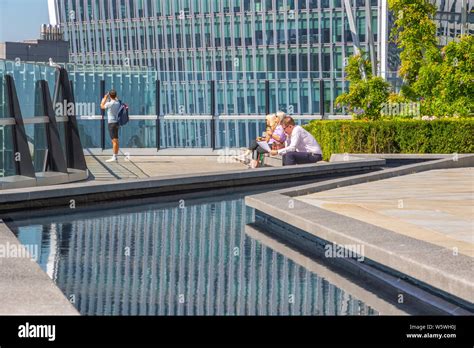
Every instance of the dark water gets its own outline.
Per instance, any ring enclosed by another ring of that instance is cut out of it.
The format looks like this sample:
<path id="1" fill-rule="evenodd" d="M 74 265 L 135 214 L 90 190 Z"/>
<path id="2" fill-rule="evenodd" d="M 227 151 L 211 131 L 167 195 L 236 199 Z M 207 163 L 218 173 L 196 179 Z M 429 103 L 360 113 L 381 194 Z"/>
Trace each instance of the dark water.
<path id="1" fill-rule="evenodd" d="M 41 217 L 23 216 L 8 223 L 23 244 L 40 246 L 38 262 L 83 315 L 365 315 L 378 314 L 375 310 L 308 269 L 249 236 L 245 225 L 254 221 L 254 211 L 244 205 L 243 195 L 206 199 L 191 199 L 166 203 L 138 205 L 138 201 L 125 201 L 109 207 L 103 206 L 82 211 L 57 211 Z"/>

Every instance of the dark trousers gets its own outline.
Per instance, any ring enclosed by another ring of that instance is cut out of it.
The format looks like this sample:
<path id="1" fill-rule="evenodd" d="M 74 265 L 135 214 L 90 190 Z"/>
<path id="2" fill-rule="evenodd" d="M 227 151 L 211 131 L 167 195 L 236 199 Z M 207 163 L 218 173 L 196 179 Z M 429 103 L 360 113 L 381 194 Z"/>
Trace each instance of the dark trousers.
<path id="1" fill-rule="evenodd" d="M 252 157 L 254 160 L 258 160 L 260 154 L 262 154 L 266 153 L 266 151 L 258 145 L 257 141 L 255 139 L 250 146 L 249 149 L 250 150 L 252 151 Z"/>
<path id="2" fill-rule="evenodd" d="M 318 154 L 314 154 L 306 152 L 291 152 L 284 154 L 282 159 L 283 165 L 283 166 L 287 166 L 299 164 L 306 164 L 315 163 L 322 160 L 322 156 Z"/>

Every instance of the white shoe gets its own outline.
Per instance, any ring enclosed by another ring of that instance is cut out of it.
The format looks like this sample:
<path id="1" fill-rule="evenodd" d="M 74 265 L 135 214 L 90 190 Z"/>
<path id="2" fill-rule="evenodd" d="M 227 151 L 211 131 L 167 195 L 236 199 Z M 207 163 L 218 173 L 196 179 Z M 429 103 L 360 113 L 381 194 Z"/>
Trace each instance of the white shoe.
<path id="1" fill-rule="evenodd" d="M 256 160 L 251 160 L 250 164 L 250 168 L 253 169 L 259 168 L 258 167 L 258 161 Z"/>
<path id="2" fill-rule="evenodd" d="M 237 161 L 245 164 L 248 163 L 248 157 L 244 154 L 240 154 L 242 155 L 234 156 L 233 155 L 233 159 Z"/>
<path id="3" fill-rule="evenodd" d="M 238 155 L 233 156 L 233 159 L 240 162 L 244 164 L 248 164 L 250 161 L 250 159 L 252 152 L 246 148 L 245 149 L 241 149 L 241 153 Z"/>
<path id="4" fill-rule="evenodd" d="M 113 162 L 117 162 L 118 160 L 117 156 L 113 155 L 115 156 L 111 156 L 113 157 L 105 161 L 108 163 Z"/>

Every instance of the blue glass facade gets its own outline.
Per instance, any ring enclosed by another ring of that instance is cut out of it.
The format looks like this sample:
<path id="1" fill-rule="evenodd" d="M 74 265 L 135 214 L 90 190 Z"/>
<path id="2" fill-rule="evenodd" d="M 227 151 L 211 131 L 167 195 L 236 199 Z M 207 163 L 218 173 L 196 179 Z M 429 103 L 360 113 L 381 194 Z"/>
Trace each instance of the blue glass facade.
<path id="1" fill-rule="evenodd" d="M 464 0 L 464 4 L 465 8 L 463 10 L 463 1 L 456 1 L 436 0 L 435 3 L 438 9 L 435 19 L 437 26 L 437 37 L 438 35 L 440 45 L 445 45 L 449 42 L 454 40 L 457 36 L 461 34 L 474 35 L 474 1 L 470 0 Z"/>
<path id="2" fill-rule="evenodd" d="M 129 124 L 121 129 L 120 137 L 123 148 L 157 148 L 157 131 L 156 82 L 159 76 L 158 72 L 136 67 L 117 67 L 68 64 L 64 66 L 68 71 L 73 88 L 76 102 L 75 112 L 83 148 L 101 148 L 101 140 L 100 81 L 105 81 L 106 90 L 114 88 L 119 92 L 119 97 L 129 104 L 131 117 Z M 212 118 L 210 114 L 210 81 L 200 81 L 202 93 L 199 102 L 199 108 L 203 110 L 202 115 L 190 115 L 182 112 L 175 114 L 160 113 L 160 148 L 196 148 L 211 147 L 211 122 L 215 123 L 217 148 L 231 148 L 248 146 L 249 142 L 265 130 L 264 116 L 222 115 Z M 21 63 L 0 60 L 0 118 L 8 117 L 3 76 L 8 74 L 14 77 L 24 120 L 43 115 L 35 115 L 36 82 L 40 80 L 48 81 L 51 97 L 54 93 L 57 70 L 44 64 Z M 11 173 L 14 169 L 11 131 L 12 125 L 0 125 L 0 132 L 2 143 L 1 157 L 3 162 L 0 170 Z M 41 121 L 34 124 L 29 124 L 25 128 L 33 157 L 37 151 L 43 151 L 41 156 L 36 156 L 38 169 L 44 155 L 45 143 Z M 173 83 L 161 83 L 160 98 L 161 111 L 165 109 L 169 86 Z M 64 122 L 58 122 L 58 128 L 64 145 Z M 224 82 L 216 83 L 216 93 L 225 86 Z M 105 135 L 105 148 L 111 148 L 110 139 Z M 311 117 L 299 117 L 296 122 L 303 123 Z"/>
<path id="3" fill-rule="evenodd" d="M 217 85 L 217 115 L 264 115 L 264 81 L 269 79 L 271 92 L 270 112 L 281 110 L 291 114 L 312 116 L 321 114 L 319 80 L 324 79 L 325 114 L 337 114 L 343 111 L 334 109 L 333 100 L 347 88 L 343 73 L 345 59 L 353 54 L 353 38 L 349 29 L 344 0 L 175 0 L 171 1 L 151 0 L 76 1 L 68 0 L 56 0 L 57 17 L 71 46 L 70 59 L 73 63 L 139 67 L 156 70 L 166 92 L 162 109 L 163 114 L 210 114 L 205 105 L 207 84 L 202 82 L 215 80 Z M 375 48 L 378 53 L 379 27 L 378 15 L 380 8 L 378 0 L 371 0 L 367 9 L 365 0 L 350 0 L 355 16 L 357 32 L 363 49 L 368 50 L 367 18 L 371 15 Z"/>

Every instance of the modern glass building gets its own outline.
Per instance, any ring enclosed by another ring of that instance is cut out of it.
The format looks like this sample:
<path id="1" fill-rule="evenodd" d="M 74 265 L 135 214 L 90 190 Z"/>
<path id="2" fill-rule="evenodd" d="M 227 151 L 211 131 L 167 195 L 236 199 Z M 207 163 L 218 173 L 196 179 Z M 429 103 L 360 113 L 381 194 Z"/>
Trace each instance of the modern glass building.
<path id="1" fill-rule="evenodd" d="M 70 64 L 64 66 L 68 73 L 75 99 L 74 113 L 81 142 L 83 147 L 91 149 L 111 148 L 110 140 L 102 126 L 105 122 L 100 110 L 101 84 L 108 88 L 112 86 L 121 92 L 119 97 L 128 103 L 131 113 L 130 121 L 126 127 L 122 127 L 120 136 L 122 148 L 147 148 L 151 149 L 178 148 L 210 148 L 213 144 L 216 149 L 245 146 L 265 130 L 264 116 L 254 116 L 248 117 L 235 115 L 214 117 L 207 115 L 169 115 L 159 111 L 166 108 L 168 90 L 158 85 L 159 72 L 144 68 Z M 16 123 L 9 108 L 8 96 L 5 78 L 10 75 L 15 84 L 27 142 L 36 170 L 42 170 L 48 147 L 46 141 L 45 132 L 48 122 L 40 108 L 40 91 L 36 85 L 42 80 L 48 82 L 50 99 L 53 99 L 57 85 L 57 69 L 41 63 L 25 63 L 16 61 L 0 60 L 0 138 L 1 142 L 0 155 L 0 176 L 15 175 L 13 130 Z M 208 113 L 211 108 L 211 83 L 207 80 L 202 80 L 200 97 L 202 106 Z M 61 117 L 64 109 L 63 103 L 54 103 L 53 113 L 57 116 L 57 127 L 63 143 L 67 118 Z M 215 90 L 225 83 L 222 81 L 215 84 Z M 305 117 L 298 117 L 297 122 L 305 122 Z"/>
<path id="2" fill-rule="evenodd" d="M 343 75 L 344 61 L 354 53 L 354 37 L 351 32 L 345 4 L 350 4 L 355 20 L 354 24 L 362 50 L 369 51 L 369 21 L 372 29 L 375 51 L 382 71 L 386 71 L 386 21 L 379 15 L 386 12 L 385 1 L 365 0 L 188 0 L 163 1 L 159 0 L 111 0 L 107 1 L 89 0 L 50 0 L 51 21 L 61 24 L 66 40 L 70 40 L 70 61 L 79 64 L 87 64 L 142 67 L 158 71 L 158 77 L 167 93 L 162 113 L 166 115 L 175 114 L 209 115 L 203 97 L 203 81 L 217 81 L 216 114 L 221 115 L 265 115 L 265 79 L 270 81 L 270 112 L 281 110 L 291 114 L 313 116 L 321 114 L 320 96 L 324 94 L 324 110 L 326 114 L 337 114 L 343 111 L 334 109 L 333 100 L 348 87 Z M 324 80 L 324 87 L 320 92 L 320 80 Z"/>
<path id="3" fill-rule="evenodd" d="M 462 34 L 474 35 L 474 1 L 470 0 L 435 0 L 435 3 L 438 9 L 435 19 L 438 27 L 437 33 L 440 45 L 445 45 L 459 35 Z"/>

